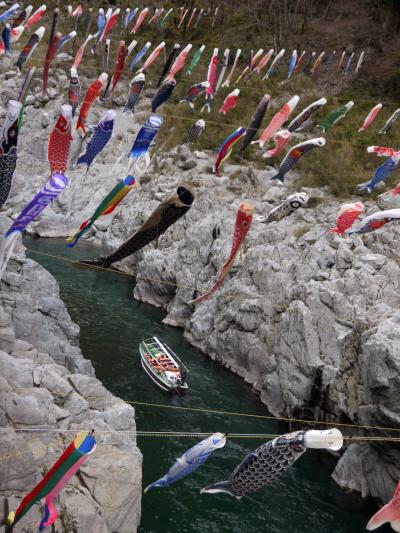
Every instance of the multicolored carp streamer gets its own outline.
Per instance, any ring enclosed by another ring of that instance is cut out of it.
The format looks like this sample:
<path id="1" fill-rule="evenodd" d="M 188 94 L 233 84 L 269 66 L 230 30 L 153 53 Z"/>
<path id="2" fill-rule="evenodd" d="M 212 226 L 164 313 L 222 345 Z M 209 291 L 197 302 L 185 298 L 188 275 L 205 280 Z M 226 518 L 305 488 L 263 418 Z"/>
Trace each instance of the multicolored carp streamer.
<path id="1" fill-rule="evenodd" d="M 192 47 L 192 44 L 188 44 L 179 54 L 176 58 L 166 78 L 166 80 L 171 80 L 175 79 L 176 74 L 184 67 L 186 61 Z"/>
<path id="2" fill-rule="evenodd" d="M 235 89 L 230 93 L 228 94 L 219 110 L 219 113 L 225 114 L 232 109 L 236 107 L 237 102 L 240 91 L 239 89 Z"/>
<path id="3" fill-rule="evenodd" d="M 47 93 L 48 81 L 50 66 L 56 54 L 59 42 L 62 36 L 60 32 L 57 32 L 54 36 L 52 40 L 49 44 L 49 47 L 47 51 L 45 60 L 43 72 L 42 91 L 43 96 Z"/>
<path id="4" fill-rule="evenodd" d="M 255 66 L 254 71 L 255 72 L 259 75 L 261 71 L 267 64 L 271 58 L 274 52 L 274 49 L 270 49 L 260 60 L 258 64 L 258 65 Z"/>
<path id="5" fill-rule="evenodd" d="M 81 130 L 84 135 L 86 132 L 85 125 L 85 121 L 87 117 L 90 108 L 94 102 L 97 97 L 99 96 L 104 83 L 108 80 L 108 73 L 102 73 L 97 80 L 94 81 L 90 86 L 85 96 L 84 102 L 81 107 L 76 127 L 77 130 Z"/>
<path id="6" fill-rule="evenodd" d="M 129 87 L 128 99 L 126 104 L 124 108 L 124 113 L 129 111 L 133 113 L 135 106 L 139 100 L 141 94 L 144 87 L 145 81 L 145 75 L 142 73 L 134 77 L 131 81 Z"/>
<path id="7" fill-rule="evenodd" d="M 288 119 L 290 115 L 293 111 L 297 105 L 299 101 L 300 97 L 296 95 L 290 99 L 274 116 L 267 127 L 265 128 L 260 137 L 257 141 L 252 141 L 252 144 L 257 144 L 262 148 L 266 142 L 270 140 L 271 138 Z"/>
<path id="8" fill-rule="evenodd" d="M 93 161 L 106 145 L 110 139 L 112 135 L 116 113 L 115 111 L 109 110 L 93 129 L 93 134 L 88 144 L 87 144 L 85 153 L 77 160 L 77 165 L 86 164 L 88 170 Z"/>
<path id="9" fill-rule="evenodd" d="M 205 121 L 202 119 L 200 119 L 197 121 L 188 129 L 186 143 L 192 143 L 196 142 L 199 137 L 204 130 L 205 128 Z"/>
<path id="10" fill-rule="evenodd" d="M 124 67 L 126 55 L 126 50 L 125 41 L 121 40 L 119 44 L 115 64 L 114 72 L 112 77 L 111 86 L 110 98 L 112 98 L 117 84 L 121 76 Z"/>
<path id="11" fill-rule="evenodd" d="M 385 180 L 392 172 L 398 165 L 400 161 L 400 152 L 397 152 L 396 154 L 388 158 L 382 165 L 377 168 L 373 177 L 370 181 L 357 185 L 358 191 L 366 191 L 370 193 L 374 190 L 378 183 Z"/>
<path id="12" fill-rule="evenodd" d="M 294 71 L 295 67 L 297 63 L 297 49 L 293 50 L 290 60 L 289 65 L 288 79 L 290 79 Z"/>
<path id="13" fill-rule="evenodd" d="M 45 14 L 46 12 L 46 5 L 43 4 L 29 17 L 25 23 L 25 28 L 28 29 L 32 28 Z"/>
<path id="14" fill-rule="evenodd" d="M 288 197 L 279 205 L 270 211 L 270 212 L 266 217 L 260 216 L 257 219 L 259 222 L 267 224 L 274 222 L 277 222 L 290 215 L 295 211 L 300 208 L 304 206 L 308 201 L 309 197 L 306 193 L 294 193 Z"/>
<path id="15" fill-rule="evenodd" d="M 159 106 L 160 106 L 170 98 L 174 89 L 176 85 L 176 79 L 170 80 L 165 80 L 161 85 L 154 95 L 151 102 L 151 108 L 152 112 L 155 112 Z"/>
<path id="16" fill-rule="evenodd" d="M 307 107 L 298 115 L 291 121 L 287 127 L 288 132 L 294 132 L 298 130 L 307 120 L 309 120 L 313 113 L 314 113 L 321 107 L 327 103 L 327 98 L 321 98 L 311 104 Z"/>
<path id="17" fill-rule="evenodd" d="M 394 531 L 400 532 L 400 481 L 399 481 L 396 488 L 392 499 L 377 512 L 373 516 L 369 521 L 366 527 L 366 529 L 370 531 L 374 530 L 378 528 L 385 523 L 389 523 Z"/>
<path id="18" fill-rule="evenodd" d="M 277 55 L 271 64 L 264 77 L 262 78 L 264 79 L 268 79 L 274 72 L 275 71 L 278 64 L 285 53 L 285 49 L 282 49 Z"/>
<path id="19" fill-rule="evenodd" d="M 138 74 L 145 71 L 150 67 L 160 54 L 165 47 L 165 42 L 163 41 L 156 47 L 145 62 L 142 68 L 138 70 Z"/>
<path id="20" fill-rule="evenodd" d="M 272 139 L 275 144 L 274 148 L 266 151 L 263 155 L 264 158 L 275 157 L 281 153 L 284 149 L 289 141 L 291 137 L 291 132 L 285 129 L 286 130 L 280 130 L 273 135 Z"/>
<path id="21" fill-rule="evenodd" d="M 14 28 L 19 26 L 23 24 L 25 21 L 30 15 L 33 9 L 33 5 L 29 5 L 24 9 L 23 9 L 19 15 L 13 19 L 12 27 Z"/>
<path id="22" fill-rule="evenodd" d="M 374 106 L 365 119 L 362 126 L 358 129 L 358 132 L 364 132 L 370 125 L 375 119 L 377 115 L 378 115 L 382 108 L 382 105 L 383 104 L 379 103 L 375 106 Z"/>
<path id="23" fill-rule="evenodd" d="M 126 17 L 126 25 L 127 29 L 130 23 L 136 15 L 138 13 L 139 9 L 140 8 L 136 8 L 132 10 L 131 10 Z"/>
<path id="24" fill-rule="evenodd" d="M 191 108 L 194 108 L 194 101 L 201 95 L 205 92 L 209 85 L 210 84 L 206 81 L 207 82 L 203 82 L 196 84 L 189 88 L 187 96 L 181 100 L 180 99 L 180 103 L 184 103 L 184 102 L 188 103 Z"/>
<path id="25" fill-rule="evenodd" d="M 327 430 L 320 430 L 298 431 L 280 436 L 264 444 L 246 456 L 242 462 L 236 467 L 228 481 L 223 481 L 206 487 L 199 492 L 203 493 L 216 493 L 223 492 L 239 499 L 246 495 L 261 489 L 275 481 L 279 477 L 309 448 L 318 449 L 339 450 L 343 444 L 343 437 L 340 431 L 336 428 Z"/>
<path id="26" fill-rule="evenodd" d="M 72 112 L 72 107 L 66 104 L 61 107 L 61 112 L 54 128 L 50 135 L 49 139 L 47 155 L 52 175 L 54 172 L 65 173 L 68 167 L 68 162 L 70 149 L 72 138 L 71 134 Z"/>
<path id="27" fill-rule="evenodd" d="M 85 40 L 79 48 L 76 53 L 73 64 L 73 68 L 77 69 L 79 66 L 82 60 L 85 49 L 90 40 L 94 37 L 90 33 Z"/>
<path id="28" fill-rule="evenodd" d="M 131 33 L 136 34 L 143 22 L 147 16 L 149 12 L 149 10 L 146 6 L 140 13 L 136 22 L 135 26 L 132 28 Z"/>
<path id="29" fill-rule="evenodd" d="M 243 137 L 239 148 L 239 152 L 243 153 L 246 148 L 251 142 L 258 130 L 265 115 L 269 102 L 271 98 L 269 94 L 264 94 L 258 104 L 254 114 L 251 118 L 248 126 Z"/>
<path id="30" fill-rule="evenodd" d="M 75 39 L 77 32 L 74 30 L 63 36 L 59 39 L 57 46 L 57 52 L 67 43 L 72 40 Z"/>
<path id="31" fill-rule="evenodd" d="M 233 146 L 244 134 L 246 130 L 244 127 L 240 127 L 226 138 L 219 149 L 214 167 L 214 169 L 216 176 L 220 176 L 220 166 L 225 160 L 229 158 L 232 152 Z"/>
<path id="32" fill-rule="evenodd" d="M 9 100 L 7 112 L 4 122 L 0 130 L 0 208 L 4 205 L 8 198 L 11 191 L 12 183 L 17 161 L 18 126 L 20 112 L 22 107 L 22 103 L 14 100 Z"/>
<path id="33" fill-rule="evenodd" d="M 329 232 L 337 233 L 341 236 L 351 227 L 360 215 L 364 210 L 364 205 L 360 202 L 356 202 L 342 205 L 336 219 L 336 228 L 330 228 Z"/>
<path id="34" fill-rule="evenodd" d="M 389 147 L 374 146 L 371 146 L 367 147 L 367 152 L 376 154 L 380 157 L 391 157 L 396 155 L 400 151 Z"/>
<path id="35" fill-rule="evenodd" d="M 4 22 L 11 16 L 19 9 L 19 4 L 17 3 L 15 3 L 7 10 L 1 14 L 0 15 L 0 22 Z"/>
<path id="36" fill-rule="evenodd" d="M 103 42 L 105 37 L 109 33 L 116 23 L 120 12 L 120 8 L 117 8 L 111 15 L 108 19 L 106 17 L 106 23 L 104 28 L 101 34 L 100 40 L 98 41 Z"/>
<path id="37" fill-rule="evenodd" d="M 354 101 L 350 101 L 339 108 L 328 116 L 324 122 L 318 126 L 325 132 L 329 129 L 340 120 L 345 117 L 354 105 Z"/>
<path id="38" fill-rule="evenodd" d="M 392 126 L 395 121 L 400 117 L 400 108 L 399 108 L 394 111 L 394 112 L 386 122 L 384 126 L 380 129 L 378 133 L 381 134 L 386 134 Z"/>
<path id="39" fill-rule="evenodd" d="M 219 90 L 221 86 L 223 78 L 225 74 L 228 64 L 229 60 L 230 50 L 229 49 L 225 49 L 222 57 L 217 68 L 217 74 L 216 74 L 214 91 L 215 95 Z"/>
<path id="40" fill-rule="evenodd" d="M 151 24 L 154 22 L 157 22 L 159 18 L 164 11 L 164 8 L 156 8 L 154 15 L 151 18 L 148 23 Z"/>
<path id="41" fill-rule="evenodd" d="M 3 29 L 2 34 L 1 32 L 1 37 L 3 44 L 5 52 L 5 55 L 10 56 L 12 52 L 11 51 L 11 28 L 10 24 L 6 24 Z"/>
<path id="42" fill-rule="evenodd" d="M 209 85 L 206 91 L 206 103 L 201 110 L 202 113 L 206 107 L 209 113 L 211 111 L 211 107 L 214 91 L 216 77 L 218 58 L 218 48 L 214 48 L 210 63 L 208 69 L 207 76 L 207 80 Z"/>
<path id="43" fill-rule="evenodd" d="M 251 223 L 254 211 L 254 206 L 246 202 L 242 202 L 239 207 L 236 218 L 235 226 L 232 245 L 230 255 L 221 268 L 216 279 L 210 288 L 205 293 L 191 301 L 188 303 L 195 304 L 201 303 L 206 300 L 222 286 L 234 263 L 237 255 L 241 247 L 250 228 Z"/>
<path id="44" fill-rule="evenodd" d="M 167 229 L 184 215 L 190 208 L 194 201 L 194 195 L 190 189 L 185 186 L 178 186 L 176 194 L 172 196 L 160 204 L 136 233 L 130 237 L 114 252 L 106 256 L 97 257 L 91 260 L 81 261 L 79 263 L 90 264 L 107 268 L 114 263 L 123 259 L 135 253 L 164 233 Z"/>
<path id="45" fill-rule="evenodd" d="M 29 59 L 40 42 L 45 32 L 45 27 L 41 26 L 30 38 L 27 43 L 22 50 L 15 65 L 22 72 L 22 67 L 25 62 Z"/>
<path id="46" fill-rule="evenodd" d="M 235 57 L 234 62 L 228 75 L 226 79 L 222 84 L 221 86 L 224 87 L 229 87 L 230 83 L 231 80 L 233 75 L 236 70 L 239 59 L 242 51 L 241 49 L 237 49 L 237 51 Z M 217 53 L 218 55 L 218 50 Z"/>
<path id="47" fill-rule="evenodd" d="M 194 69 L 198 63 L 205 49 L 205 45 L 201 45 L 201 46 L 195 53 L 185 73 L 186 75 L 191 76 Z"/>
<path id="48" fill-rule="evenodd" d="M 70 72 L 71 72 L 69 85 L 68 96 L 69 103 L 72 109 L 72 117 L 76 116 L 75 115 L 76 109 L 80 102 L 81 88 L 77 70 L 75 67 L 72 67 Z"/>
<path id="49" fill-rule="evenodd" d="M 300 71 L 300 67 L 303 62 L 304 59 L 306 55 L 306 50 L 303 50 L 300 55 L 298 59 L 295 67 L 295 71 L 296 73 Z"/>
<path id="50" fill-rule="evenodd" d="M 53 524 L 57 518 L 57 514 L 54 504 L 54 500 L 73 475 L 77 472 L 89 455 L 94 452 L 96 445 L 96 441 L 92 434 L 80 431 L 58 460 L 35 488 L 23 499 L 15 514 L 11 512 L 8 518 L 9 525 L 6 533 L 12 533 L 13 528 L 31 508 L 35 503 L 44 497 L 46 502 L 44 515 L 39 527 L 39 531 L 43 531 L 44 528 Z"/>
<path id="51" fill-rule="evenodd" d="M 278 180 L 283 183 L 286 173 L 293 168 L 293 167 L 298 161 L 302 156 L 310 152 L 315 148 L 324 146 L 326 142 L 325 138 L 321 137 L 320 138 L 316 138 L 305 141 L 294 146 L 290 149 L 285 157 L 282 162 L 279 168 L 278 173 L 271 178 L 273 180 Z"/>
<path id="52" fill-rule="evenodd" d="M 220 433 L 215 433 L 200 442 L 188 450 L 180 457 L 177 460 L 163 477 L 148 486 L 144 489 L 144 494 L 157 487 L 167 487 L 190 474 L 202 465 L 215 450 L 223 448 L 226 443 L 226 438 L 224 434 Z"/>
<path id="53" fill-rule="evenodd" d="M 133 70 L 135 66 L 142 58 L 147 52 L 151 46 L 151 42 L 147 42 L 144 46 L 136 55 L 132 60 L 129 66 L 129 70 Z"/>
<path id="54" fill-rule="evenodd" d="M 86 220 L 82 223 L 78 232 L 73 236 L 66 239 L 68 248 L 72 248 L 76 245 L 80 238 L 85 235 L 100 216 L 111 214 L 120 203 L 135 186 L 135 177 L 129 174 L 125 179 L 118 183 L 103 200 L 96 209 L 91 218 Z"/>
<path id="55" fill-rule="evenodd" d="M 172 64 L 176 57 L 181 47 L 179 43 L 175 43 L 166 61 L 165 62 L 156 87 L 157 88 L 160 86 L 165 76 L 166 76 L 170 69 Z"/>
<path id="56" fill-rule="evenodd" d="M 390 209 L 392 210 L 380 211 L 368 216 L 362 220 L 360 226 L 354 229 L 347 230 L 347 235 L 368 233 L 376 230 L 380 228 L 386 224 L 390 222 L 395 221 L 400 219 L 400 209 Z"/>
<path id="57" fill-rule="evenodd" d="M 159 115 L 151 115 L 139 131 L 129 153 L 129 160 L 128 169 L 130 173 L 137 172 L 144 172 L 150 164 L 150 159 L 148 152 L 151 143 L 159 131 L 163 123 L 163 118 Z"/>

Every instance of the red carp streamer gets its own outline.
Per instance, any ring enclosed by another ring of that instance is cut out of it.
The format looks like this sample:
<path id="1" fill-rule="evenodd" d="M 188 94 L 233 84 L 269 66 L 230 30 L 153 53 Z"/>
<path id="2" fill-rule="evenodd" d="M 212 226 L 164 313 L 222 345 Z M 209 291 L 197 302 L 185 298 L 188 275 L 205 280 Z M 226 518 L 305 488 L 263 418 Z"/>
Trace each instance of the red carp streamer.
<path id="1" fill-rule="evenodd" d="M 188 303 L 196 304 L 204 301 L 208 298 L 221 287 L 226 277 L 230 271 L 233 265 L 240 248 L 243 243 L 250 228 L 251 223 L 254 211 L 254 207 L 248 203 L 244 202 L 240 204 L 237 214 L 233 240 L 231 251 L 229 257 L 222 267 L 218 275 L 216 280 L 212 286 L 207 292 Z"/>
<path id="2" fill-rule="evenodd" d="M 50 135 L 48 147 L 48 160 L 50 164 L 51 174 L 55 172 L 65 173 L 67 169 L 70 147 L 72 138 L 71 133 L 72 111 L 72 107 L 67 104 L 62 106 L 60 115 L 53 130 Z"/>
<path id="3" fill-rule="evenodd" d="M 115 64 L 115 68 L 114 73 L 112 79 L 112 86 L 110 95 L 110 99 L 112 97 L 114 90 L 121 76 L 124 67 L 126 55 L 126 50 L 125 41 L 120 41 L 119 47 L 117 52 L 117 56 Z"/>
<path id="4" fill-rule="evenodd" d="M 53 38 L 51 44 L 50 44 L 46 55 L 43 74 L 42 87 L 42 95 L 44 96 L 47 92 L 49 72 L 51 64 L 55 57 L 60 39 L 61 39 L 62 35 L 60 32 L 57 32 Z"/>
<path id="5" fill-rule="evenodd" d="M 340 210 L 336 219 L 336 227 L 329 230 L 331 232 L 337 233 L 341 236 L 343 236 L 345 231 L 352 226 L 361 213 L 364 211 L 364 205 L 360 202 L 354 202 L 356 203 L 343 204 Z"/>
<path id="6" fill-rule="evenodd" d="M 86 134 L 86 130 L 84 124 L 88 114 L 90 108 L 94 102 L 97 97 L 99 96 L 104 83 L 108 80 L 108 73 L 102 73 L 97 80 L 94 81 L 89 88 L 85 96 L 85 98 L 81 108 L 76 127 L 77 130 L 81 129 L 83 134 Z"/>

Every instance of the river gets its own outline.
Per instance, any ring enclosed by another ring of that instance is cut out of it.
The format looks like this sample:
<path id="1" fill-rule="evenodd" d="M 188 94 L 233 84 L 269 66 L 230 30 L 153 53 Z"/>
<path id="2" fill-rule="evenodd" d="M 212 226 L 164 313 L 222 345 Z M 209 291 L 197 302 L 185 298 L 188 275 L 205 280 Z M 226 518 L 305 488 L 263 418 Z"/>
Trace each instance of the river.
<path id="1" fill-rule="evenodd" d="M 162 324 L 163 312 L 150 306 L 133 300 L 134 279 L 124 275 L 78 267 L 69 262 L 34 253 L 27 254 L 51 272 L 59 283 L 61 296 L 74 320 L 81 328 L 80 340 L 82 352 L 94 365 L 97 376 L 112 393 L 126 400 L 178 406 L 188 406 L 262 415 L 267 414 L 256 393 L 237 376 L 224 369 L 193 348 L 183 339 L 182 331 Z M 374 505 L 362 501 L 357 495 L 343 493 L 329 477 L 336 461 L 328 453 L 310 450 L 296 462 L 294 466 L 277 481 L 265 489 L 239 501 L 224 494 L 200 494 L 198 489 L 217 481 L 224 480 L 248 452 L 263 443 L 257 439 L 229 439 L 224 449 L 215 452 L 199 470 L 169 488 L 154 490 L 143 496 L 140 533 L 241 533 L 246 531 L 276 533 L 364 533 L 367 521 L 376 509 Z M 284 433 L 288 428 L 281 423 L 261 419 L 140 406 L 136 406 L 136 421 L 138 430 L 159 431 L 265 433 Z M 182 359 L 190 370 L 188 392 L 183 396 L 171 396 L 155 388 L 141 368 L 138 346 L 143 337 L 155 335 L 165 341 Z M 197 442 L 197 438 L 138 438 L 143 457 L 143 487 L 162 476 L 182 453 Z M 66 249 L 64 239 L 35 239 L 26 237 L 24 243 L 32 250 L 74 259 L 94 256 L 98 253 L 92 244 L 83 241 L 73 250 Z M 390 527 L 382 527 L 380 533 L 392 531 Z"/>

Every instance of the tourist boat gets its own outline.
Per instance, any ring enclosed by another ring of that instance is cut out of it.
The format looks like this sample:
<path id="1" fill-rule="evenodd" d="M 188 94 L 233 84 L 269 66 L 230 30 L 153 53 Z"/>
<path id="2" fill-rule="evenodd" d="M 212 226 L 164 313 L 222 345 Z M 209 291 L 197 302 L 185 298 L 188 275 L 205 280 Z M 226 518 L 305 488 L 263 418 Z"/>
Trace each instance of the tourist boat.
<path id="1" fill-rule="evenodd" d="M 165 344 L 161 343 L 157 337 L 154 337 L 142 340 L 139 346 L 142 367 L 153 382 L 164 391 L 181 391 L 188 388 L 186 380 L 188 373 L 187 369 L 172 350 Z"/>

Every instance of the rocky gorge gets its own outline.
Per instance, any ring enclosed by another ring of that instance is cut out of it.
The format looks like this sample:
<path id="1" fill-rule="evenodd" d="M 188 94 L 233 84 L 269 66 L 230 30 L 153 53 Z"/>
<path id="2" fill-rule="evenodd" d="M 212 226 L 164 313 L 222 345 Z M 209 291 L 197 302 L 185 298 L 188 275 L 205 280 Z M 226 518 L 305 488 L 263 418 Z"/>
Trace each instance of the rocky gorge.
<path id="1" fill-rule="evenodd" d="M 257 221 L 257 215 L 265 215 L 297 188 L 293 174 L 284 188 L 269 184 L 273 170 L 256 170 L 244 164 L 224 163 L 222 179 L 211 173 L 214 154 L 183 145 L 166 152 L 154 148 L 150 166 L 118 211 L 97 221 L 90 239 L 107 249 L 113 249 L 143 223 L 159 202 L 174 192 L 179 184 L 186 183 L 197 197 L 192 209 L 157 241 L 116 267 L 136 275 L 137 283 L 132 297 L 165 309 L 164 323 L 182 328 L 188 341 L 251 384 L 274 416 L 400 428 L 399 385 L 400 312 L 399 307 L 400 269 L 396 246 L 400 233 L 395 223 L 363 237 L 342 238 L 327 231 L 332 225 L 341 202 L 325 190 L 302 189 L 311 196 L 307 206 L 282 221 L 267 226 Z M 77 327 L 72 323 L 58 295 L 58 287 L 50 275 L 26 256 L 21 245 L 7 268 L 1 287 L 1 391 L 2 449 L 27 451 L 17 462 L 0 463 L 0 493 L 5 507 L 15 508 L 15 498 L 38 474 L 38 469 L 47 466 L 47 449 L 61 451 L 60 438 L 21 435 L 14 430 L 27 426 L 75 429 L 92 421 L 105 430 L 135 430 L 133 409 L 108 393 L 94 377 L 91 365 L 80 353 Z M 103 453 L 101 472 L 94 460 L 85 465 L 73 489 L 64 495 L 69 510 L 61 514 L 60 532 L 79 519 L 73 514 L 82 498 L 87 499 L 87 509 L 95 510 L 99 523 L 93 531 L 132 531 L 140 516 L 140 453 L 133 439 L 127 438 Z M 72 169 L 69 188 L 27 230 L 38 237 L 65 237 L 72 234 L 126 172 L 126 159 L 115 160 L 130 148 L 136 132 L 148 115 L 148 102 L 144 98 L 133 118 L 119 110 L 113 138 L 88 171 Z M 36 91 L 29 99 L 24 121 L 32 127 L 21 132 L 23 150 L 19 158 L 12 194 L 1 214 L 2 231 L 43 184 L 47 177 L 46 146 L 56 113 L 63 101 L 55 86 L 68 80 L 61 69 L 50 82 L 50 100 L 44 103 Z M 341 487 L 387 502 L 400 476 L 400 452 L 389 442 L 359 442 L 355 437 L 372 434 L 381 438 L 394 433 L 343 427 L 344 434 L 355 439 L 348 441 L 332 475 Z M 211 299 L 195 307 L 187 303 L 208 286 L 229 253 L 235 216 L 240 200 L 254 203 L 255 215 L 244 248 L 225 284 Z M 105 476 L 131 488 L 110 505 L 105 488 Z M 92 124 L 103 115 L 105 108 L 97 104 L 89 116 Z M 15 94 L 18 82 L 11 77 L 3 82 L 10 94 Z M 124 497 L 135 503 L 126 515 L 122 513 Z M 376 210 L 375 202 L 365 201 L 368 214 Z M 90 400 L 90 396 L 106 396 L 107 400 Z M 92 531 L 81 523 L 82 531 Z M 121 473 L 128 477 L 121 483 Z M 38 520 L 32 513 L 32 524 Z"/>

